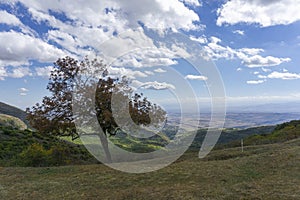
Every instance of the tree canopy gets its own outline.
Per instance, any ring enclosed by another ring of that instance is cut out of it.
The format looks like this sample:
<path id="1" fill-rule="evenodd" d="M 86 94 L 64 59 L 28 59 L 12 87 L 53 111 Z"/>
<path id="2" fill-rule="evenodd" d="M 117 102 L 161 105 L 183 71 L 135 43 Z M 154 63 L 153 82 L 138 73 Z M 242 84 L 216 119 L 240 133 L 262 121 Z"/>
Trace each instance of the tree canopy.
<path id="1" fill-rule="evenodd" d="M 131 120 L 137 125 L 142 125 L 146 126 L 150 124 L 158 124 L 166 119 L 166 112 L 159 106 L 151 102 L 141 94 L 133 93 L 133 89 L 129 87 L 129 82 L 126 77 L 118 78 L 113 78 L 109 76 L 107 67 L 103 62 L 96 59 L 90 60 L 86 57 L 84 60 L 80 61 L 70 57 L 65 57 L 57 60 L 54 64 L 54 69 L 51 73 L 47 87 L 51 95 L 44 97 L 41 104 L 38 103 L 31 108 L 26 108 L 27 116 L 31 126 L 41 133 L 45 134 L 49 134 L 57 136 L 70 136 L 74 139 L 79 138 L 74 122 L 77 116 L 73 116 L 72 105 L 72 96 L 74 88 L 77 83 L 75 77 L 87 70 L 96 70 L 98 74 L 101 73 L 97 83 L 87 84 L 88 77 L 82 80 L 86 86 L 82 92 L 86 92 L 93 91 L 96 84 L 96 91 L 95 96 L 84 99 L 84 103 L 88 101 L 92 102 L 96 105 L 91 108 L 96 114 L 98 122 L 105 135 L 115 135 L 120 127 L 115 120 L 115 116 L 111 107 L 113 95 L 117 95 L 122 102 L 123 107 L 117 108 L 120 115 L 125 109 L 129 110 Z M 101 135 L 99 135 L 103 146 L 107 146 L 107 140 Z M 109 161 L 111 156 L 106 152 Z M 84 111 L 90 112 L 88 109 Z"/>

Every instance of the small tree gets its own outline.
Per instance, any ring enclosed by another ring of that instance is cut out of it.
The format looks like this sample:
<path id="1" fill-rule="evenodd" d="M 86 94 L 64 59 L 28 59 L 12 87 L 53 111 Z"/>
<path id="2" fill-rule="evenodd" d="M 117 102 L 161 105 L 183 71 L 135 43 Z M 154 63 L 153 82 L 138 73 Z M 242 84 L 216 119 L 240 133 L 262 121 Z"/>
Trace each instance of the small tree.
<path id="1" fill-rule="evenodd" d="M 111 106 L 112 104 L 112 95 L 118 95 L 120 100 L 123 102 L 121 110 L 128 107 L 132 121 L 137 125 L 141 125 L 158 124 L 165 120 L 166 114 L 162 108 L 155 104 L 153 104 L 140 94 L 135 94 L 131 97 L 130 95 L 132 91 L 126 78 L 119 79 L 115 79 L 108 76 L 107 66 L 103 62 L 96 59 L 91 61 L 87 58 L 80 62 L 70 57 L 66 57 L 58 60 L 54 63 L 54 69 L 51 74 L 47 88 L 51 93 L 51 97 L 44 97 L 41 105 L 37 104 L 31 108 L 26 109 L 28 119 L 32 127 L 44 134 L 50 134 L 58 136 L 71 136 L 73 140 L 80 136 L 76 130 L 74 121 L 79 116 L 74 116 L 72 110 L 72 96 L 74 88 L 76 84 L 84 86 L 81 91 L 83 95 L 79 98 L 83 98 L 81 102 L 89 102 L 95 106 L 83 109 L 83 112 L 95 112 L 99 123 L 105 135 L 98 133 L 94 133 L 99 136 L 106 155 L 107 161 L 111 163 L 111 156 L 108 147 L 107 135 L 116 135 L 119 127 L 114 118 Z M 97 82 L 94 81 L 88 77 L 81 79 L 76 79 L 76 77 L 87 72 L 91 73 L 91 69 L 93 73 L 100 74 L 102 72 Z M 84 94 L 92 93 L 96 89 L 96 95 L 92 96 Z"/>

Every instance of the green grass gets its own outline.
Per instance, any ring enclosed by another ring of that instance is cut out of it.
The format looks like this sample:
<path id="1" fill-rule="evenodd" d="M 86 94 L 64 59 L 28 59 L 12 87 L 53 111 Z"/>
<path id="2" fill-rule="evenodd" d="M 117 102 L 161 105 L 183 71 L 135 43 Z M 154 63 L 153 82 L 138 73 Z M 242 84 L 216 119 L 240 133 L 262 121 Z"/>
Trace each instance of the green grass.
<path id="1" fill-rule="evenodd" d="M 158 171 L 144 174 L 129 174 L 116 171 L 100 164 L 96 165 L 73 166 L 42 168 L 0 168 L 0 199 L 112 199 L 116 200 L 121 199 L 238 199 L 300 199 L 300 139 L 297 139 L 282 143 L 245 147 L 245 151 L 242 153 L 240 148 L 233 148 L 217 150 L 210 153 L 209 156 L 202 160 L 197 158 L 197 152 L 190 152 L 181 157 L 178 161 L 167 167 Z"/>

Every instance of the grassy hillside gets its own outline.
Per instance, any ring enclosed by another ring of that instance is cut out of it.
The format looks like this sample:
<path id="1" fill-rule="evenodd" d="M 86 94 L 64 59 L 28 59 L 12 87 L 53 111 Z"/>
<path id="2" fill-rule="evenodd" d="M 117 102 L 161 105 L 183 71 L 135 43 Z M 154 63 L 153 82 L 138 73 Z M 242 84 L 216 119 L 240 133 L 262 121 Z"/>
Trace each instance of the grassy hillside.
<path id="1" fill-rule="evenodd" d="M 297 139 L 295 138 L 300 138 L 300 120 L 294 120 L 292 121 L 277 125 L 272 132 L 268 133 L 258 134 L 254 134 L 244 139 L 244 145 L 246 146 L 263 144 L 267 144 L 284 142 L 290 140 Z M 227 147 L 240 146 L 240 140 L 229 143 L 230 144 L 226 145 Z"/>
<path id="2" fill-rule="evenodd" d="M 28 126 L 29 126 L 29 124 L 27 120 L 26 119 L 26 115 L 25 111 L 22 110 L 13 106 L 11 106 L 7 104 L 0 102 L 0 114 L 4 114 L 16 117 L 20 119 Z"/>
<path id="3" fill-rule="evenodd" d="M 2 114 L 0 114 L 0 126 L 6 126 L 21 130 L 25 130 L 27 127 L 27 126 L 23 121 L 18 118 L 8 115 Z"/>
<path id="4" fill-rule="evenodd" d="M 295 200 L 300 198 L 300 175 L 299 171 L 300 161 L 300 140 L 296 139 L 291 141 L 279 144 L 252 146 L 246 147 L 243 154 L 239 148 L 234 148 L 214 151 L 205 159 L 201 160 L 197 158 L 197 152 L 190 152 L 181 157 L 178 161 L 163 169 L 155 172 L 143 174 L 128 174 L 116 171 L 103 165 L 96 165 L 74 166 L 42 168 L 0 168 L 0 199 L 111 199 L 115 200 L 138 199 L 198 199 L 280 199 Z"/>
<path id="5" fill-rule="evenodd" d="M 75 164 L 96 163 L 96 161 L 87 151 L 82 145 L 77 145 L 69 142 L 63 141 L 55 137 L 48 136 L 42 135 L 32 131 L 28 130 L 20 130 L 10 127 L 0 127 L 0 166 L 43 166 L 60 165 Z"/>
<path id="6" fill-rule="evenodd" d="M 256 127 L 244 129 L 239 129 L 231 128 L 223 129 L 219 139 L 215 148 L 224 148 L 224 145 L 231 143 L 235 141 L 240 141 L 240 139 L 246 138 L 252 135 L 262 135 L 271 133 L 275 128 L 275 126 L 263 126 L 259 127 Z M 205 137 L 207 133 L 207 129 L 199 129 L 192 144 L 190 149 L 198 149 L 200 148 Z M 240 144 L 239 142 L 238 145 Z"/>

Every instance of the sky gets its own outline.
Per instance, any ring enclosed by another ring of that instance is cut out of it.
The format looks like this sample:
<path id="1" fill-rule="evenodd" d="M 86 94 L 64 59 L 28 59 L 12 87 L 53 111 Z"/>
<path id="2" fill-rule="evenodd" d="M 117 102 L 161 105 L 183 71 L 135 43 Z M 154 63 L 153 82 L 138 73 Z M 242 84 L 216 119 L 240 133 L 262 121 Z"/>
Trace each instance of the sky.
<path id="1" fill-rule="evenodd" d="M 166 0 L 87 0 L 83 1 L 57 0 L 32 1 L 28 0 L 0 0 L 0 101 L 25 109 L 41 101 L 43 97 L 49 94 L 46 88 L 50 72 L 53 68 L 53 63 L 59 58 L 70 56 L 80 60 L 85 56 L 102 56 L 110 62 L 109 71 L 112 76 L 121 76 L 125 75 L 132 80 L 132 86 L 143 92 L 165 106 L 176 106 L 180 100 L 187 105 L 191 99 L 196 98 L 198 102 L 208 102 L 212 93 L 209 80 L 215 80 L 212 73 L 208 70 L 206 74 L 199 73 L 188 60 L 196 56 L 198 60 L 209 63 L 209 67 L 216 67 L 222 80 L 228 105 L 249 105 L 284 102 L 297 102 L 300 98 L 300 11 L 300 0 Z M 192 90 L 196 91 L 195 96 L 191 96 Z"/>

